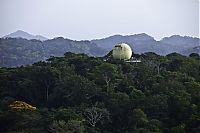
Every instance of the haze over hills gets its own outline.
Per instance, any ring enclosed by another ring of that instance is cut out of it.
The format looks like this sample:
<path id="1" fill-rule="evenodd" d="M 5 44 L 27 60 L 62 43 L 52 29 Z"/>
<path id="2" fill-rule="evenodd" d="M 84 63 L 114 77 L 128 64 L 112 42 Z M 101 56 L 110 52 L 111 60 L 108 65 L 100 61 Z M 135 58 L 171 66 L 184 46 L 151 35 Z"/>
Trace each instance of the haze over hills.
<path id="1" fill-rule="evenodd" d="M 40 35 L 33 35 L 28 33 L 21 30 L 17 30 L 19 31 L 14 32 L 3 37 L 4 38 L 23 38 L 29 40 L 34 39 L 43 41 L 49 39 Z"/>
<path id="2" fill-rule="evenodd" d="M 200 56 L 200 46 L 195 46 L 197 47 L 193 47 L 182 51 L 180 53 L 184 55 L 188 55 L 192 53 L 198 53 Z"/>
<path id="3" fill-rule="evenodd" d="M 61 38 L 63 37 L 60 37 L 45 41 L 35 40 L 36 39 L 29 40 L 21 38 L 0 38 L 0 67 L 11 67 L 29 64 L 43 60 L 43 61 L 47 59 L 52 56 L 63 56 L 65 52 L 82 53 L 84 53 L 90 56 L 102 56 L 106 53 L 103 49 L 98 47 L 97 45 L 92 43 L 89 41 L 75 41 L 67 39 Z"/>
<path id="4" fill-rule="evenodd" d="M 116 35 L 101 39 L 97 39 L 89 41 L 90 40 L 82 41 L 78 41 L 67 39 L 65 39 L 62 37 L 46 40 L 48 38 L 45 38 L 32 35 L 23 31 L 17 31 L 6 36 L 0 39 L 0 67 L 12 67 L 27 64 L 31 64 L 35 62 L 48 59 L 51 56 L 62 56 L 66 52 L 80 53 L 84 53 L 90 56 L 103 56 L 107 54 L 116 44 L 123 42 L 128 43 L 132 48 L 134 53 L 140 54 L 147 52 L 155 52 L 156 54 L 165 55 L 175 52 L 185 55 L 188 55 L 192 53 L 196 53 L 200 54 L 200 42 L 199 38 L 195 38 L 191 37 L 175 35 L 170 37 L 166 37 L 159 41 L 157 41 L 152 37 L 144 33 L 140 34 L 131 35 L 125 36 L 120 35 Z"/>
<path id="5" fill-rule="evenodd" d="M 174 52 L 180 53 L 186 55 L 190 55 L 183 52 L 189 50 L 187 49 L 192 49 L 196 47 L 200 47 L 200 42 L 199 38 L 196 38 L 185 36 L 174 35 L 170 37 L 166 37 L 159 41 L 157 41 L 152 37 L 144 33 L 141 34 L 130 35 L 128 36 L 116 35 L 105 38 L 104 39 L 92 40 L 92 42 L 97 44 L 99 47 L 109 49 L 109 50 L 113 48 L 112 47 L 118 43 L 125 42 L 129 44 L 131 46 L 135 53 L 154 52 L 158 54 L 165 55 Z M 200 53 L 200 51 L 193 52 L 197 53 L 195 52 Z"/>

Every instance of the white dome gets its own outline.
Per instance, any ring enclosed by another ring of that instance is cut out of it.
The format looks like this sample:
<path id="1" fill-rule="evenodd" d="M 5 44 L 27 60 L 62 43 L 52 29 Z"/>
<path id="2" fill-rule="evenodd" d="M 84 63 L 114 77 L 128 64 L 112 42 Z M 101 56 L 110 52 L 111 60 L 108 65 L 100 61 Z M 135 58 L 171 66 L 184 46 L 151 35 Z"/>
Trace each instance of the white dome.
<path id="1" fill-rule="evenodd" d="M 112 55 L 114 59 L 126 60 L 130 59 L 132 55 L 132 51 L 129 45 L 124 43 L 120 43 L 122 44 L 119 44 L 114 47 L 112 51 Z"/>

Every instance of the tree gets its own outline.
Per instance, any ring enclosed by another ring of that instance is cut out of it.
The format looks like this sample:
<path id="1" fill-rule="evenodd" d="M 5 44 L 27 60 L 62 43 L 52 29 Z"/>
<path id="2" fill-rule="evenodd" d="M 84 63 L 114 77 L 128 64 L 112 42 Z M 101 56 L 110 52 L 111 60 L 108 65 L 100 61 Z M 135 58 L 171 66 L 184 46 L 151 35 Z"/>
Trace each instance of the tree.
<path id="1" fill-rule="evenodd" d="M 12 108 L 12 109 L 21 110 L 28 110 L 35 111 L 36 109 L 36 107 L 34 107 L 31 105 L 21 101 L 14 101 L 13 103 L 8 106 Z"/>
<path id="2" fill-rule="evenodd" d="M 148 121 L 146 114 L 140 109 L 133 109 L 132 115 L 131 116 L 129 120 L 131 124 L 132 123 L 133 130 L 140 128 L 143 128 L 147 125 Z"/>
<path id="3" fill-rule="evenodd" d="M 142 56 L 144 56 L 143 62 L 150 68 L 156 71 L 157 75 L 160 75 L 162 69 L 163 70 L 164 70 L 164 66 L 165 66 L 164 62 L 166 62 L 166 58 L 161 56 L 157 55 L 154 53 L 148 52 L 150 53 L 144 53 L 146 54 Z"/>
<path id="4" fill-rule="evenodd" d="M 189 57 L 196 58 L 198 59 L 200 56 L 199 54 L 195 53 L 191 53 L 189 56 Z"/>
<path id="5" fill-rule="evenodd" d="M 98 66 L 97 65 L 95 69 L 92 77 L 95 79 L 96 79 L 96 83 L 99 84 L 105 84 L 108 92 L 111 82 L 115 82 L 114 81 L 118 75 L 119 74 L 117 66 L 112 64 L 106 63 L 104 63 L 102 64 Z"/>
<path id="6" fill-rule="evenodd" d="M 184 124 L 181 124 L 177 126 L 172 128 L 171 131 L 171 133 L 185 133 L 185 128 L 184 130 L 185 126 Z"/>
<path id="7" fill-rule="evenodd" d="M 86 118 L 86 119 L 90 126 L 94 127 L 92 128 L 96 127 L 96 124 L 100 122 L 102 123 L 107 120 L 109 120 L 109 115 L 110 115 L 109 113 L 105 108 L 103 109 L 96 107 L 91 107 L 93 108 L 89 108 L 85 109 L 84 115 Z"/>
<path id="8" fill-rule="evenodd" d="M 63 121 L 65 120 L 61 120 L 55 121 L 55 119 L 51 125 L 50 125 L 49 129 L 51 133 L 83 133 L 84 131 L 84 127 L 81 121 L 74 120 L 70 120 L 67 122 Z"/>

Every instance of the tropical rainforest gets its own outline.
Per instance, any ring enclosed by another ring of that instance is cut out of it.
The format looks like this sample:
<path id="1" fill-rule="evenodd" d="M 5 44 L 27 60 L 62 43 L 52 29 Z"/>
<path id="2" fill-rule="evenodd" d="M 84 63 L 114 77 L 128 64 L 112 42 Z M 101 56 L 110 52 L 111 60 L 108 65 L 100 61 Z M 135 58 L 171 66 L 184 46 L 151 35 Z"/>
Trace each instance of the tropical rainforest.
<path id="1" fill-rule="evenodd" d="M 85 54 L 76 54 L 68 52 L 62 57 L 52 57 L 45 61 L 41 61 L 33 64 L 14 68 L 0 68 L 0 132 L 7 133 L 200 133 L 200 56 L 194 53 L 189 56 L 184 56 L 176 53 L 172 53 L 165 56 L 161 56 L 151 52 L 138 55 L 136 53 L 134 57 L 141 60 L 141 63 L 134 63 L 117 60 L 110 58 L 106 59 L 102 57 L 90 57 Z"/>

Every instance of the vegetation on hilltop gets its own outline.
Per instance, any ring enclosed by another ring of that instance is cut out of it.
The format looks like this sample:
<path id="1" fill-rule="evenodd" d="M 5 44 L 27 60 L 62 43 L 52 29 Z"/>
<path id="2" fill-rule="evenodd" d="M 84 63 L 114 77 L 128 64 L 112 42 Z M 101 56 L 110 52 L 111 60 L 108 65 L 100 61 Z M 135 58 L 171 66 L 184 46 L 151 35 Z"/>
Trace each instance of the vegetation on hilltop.
<path id="1" fill-rule="evenodd" d="M 100 133 L 193 133 L 200 133 L 200 58 L 198 54 L 192 54 L 188 57 L 175 53 L 170 54 L 166 56 L 162 56 L 152 53 L 146 53 L 138 56 L 142 59 L 142 63 L 135 64 L 127 63 L 117 60 L 109 60 L 106 62 L 101 58 L 89 57 L 84 54 L 75 54 L 67 52 L 63 57 L 53 57 L 44 62 L 38 62 L 32 65 L 13 68 L 0 68 L 0 132 L 31 133 Z M 11 108 L 10 105 L 15 106 L 16 102 L 31 107 L 35 107 L 34 110 Z"/>

